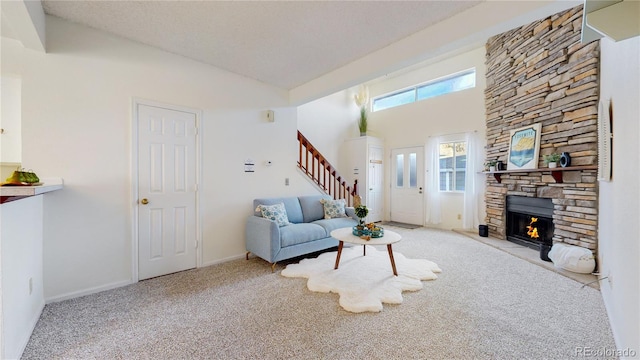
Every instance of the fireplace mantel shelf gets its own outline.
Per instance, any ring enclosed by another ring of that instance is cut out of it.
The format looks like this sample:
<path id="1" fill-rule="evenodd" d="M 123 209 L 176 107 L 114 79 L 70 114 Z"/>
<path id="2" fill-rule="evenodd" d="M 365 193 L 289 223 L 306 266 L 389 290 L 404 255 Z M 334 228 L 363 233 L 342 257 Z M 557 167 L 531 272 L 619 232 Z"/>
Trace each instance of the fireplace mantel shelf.
<path id="1" fill-rule="evenodd" d="M 585 166 L 575 166 L 555 168 L 547 168 L 508 170 L 503 170 L 491 172 L 482 172 L 488 174 L 492 174 L 498 183 L 501 183 L 501 178 L 502 174 L 528 173 L 533 172 L 550 172 L 556 183 L 563 183 L 563 172 L 566 171 L 597 170 L 597 165 L 587 165 Z"/>

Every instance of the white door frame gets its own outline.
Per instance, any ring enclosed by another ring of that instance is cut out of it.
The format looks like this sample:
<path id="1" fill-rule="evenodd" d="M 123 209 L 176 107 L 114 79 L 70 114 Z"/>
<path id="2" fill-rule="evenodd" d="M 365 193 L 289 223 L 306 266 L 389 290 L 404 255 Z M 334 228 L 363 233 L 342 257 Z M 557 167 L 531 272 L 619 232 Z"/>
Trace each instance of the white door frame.
<path id="1" fill-rule="evenodd" d="M 139 141 L 138 126 L 139 122 L 138 115 L 138 105 L 144 105 L 191 113 L 196 116 L 196 125 L 198 129 L 195 142 L 196 172 L 196 186 L 197 186 L 195 210 L 196 232 L 196 268 L 202 267 L 202 226 L 200 206 L 201 202 L 201 193 L 200 188 L 202 168 L 201 144 L 202 142 L 202 111 L 197 109 L 174 105 L 138 98 L 132 98 L 132 119 L 131 123 L 132 127 L 131 146 L 131 194 L 130 203 L 132 211 L 132 250 L 131 254 L 132 258 L 132 283 L 138 282 L 139 276 L 138 267 L 139 225 L 138 200 L 139 196 L 138 191 L 138 183 L 139 179 L 138 170 Z"/>

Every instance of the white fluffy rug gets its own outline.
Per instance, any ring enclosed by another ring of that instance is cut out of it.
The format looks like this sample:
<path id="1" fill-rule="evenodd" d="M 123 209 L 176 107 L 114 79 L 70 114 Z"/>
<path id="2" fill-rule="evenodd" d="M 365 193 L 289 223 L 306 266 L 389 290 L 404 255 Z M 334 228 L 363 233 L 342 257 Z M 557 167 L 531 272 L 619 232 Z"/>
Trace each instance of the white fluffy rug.
<path id="1" fill-rule="evenodd" d="M 308 278 L 307 285 L 311 291 L 328 293 L 332 292 L 340 294 L 339 303 L 345 310 L 357 313 L 369 311 L 374 312 L 380 312 L 383 308 L 382 303 L 395 304 L 401 304 L 403 300 L 402 291 L 417 291 L 423 288 L 421 280 L 432 280 L 436 279 L 441 270 L 434 262 L 422 259 L 409 259 L 397 252 L 393 251 L 398 277 L 394 276 L 392 270 L 388 253 L 384 247 L 378 252 L 375 247 L 367 245 L 366 256 L 363 256 L 363 246 L 355 246 L 343 249 L 338 270 L 334 270 L 337 252 L 322 253 L 318 258 L 304 259 L 297 264 L 289 264 L 280 274 L 286 277 L 301 277 Z"/>

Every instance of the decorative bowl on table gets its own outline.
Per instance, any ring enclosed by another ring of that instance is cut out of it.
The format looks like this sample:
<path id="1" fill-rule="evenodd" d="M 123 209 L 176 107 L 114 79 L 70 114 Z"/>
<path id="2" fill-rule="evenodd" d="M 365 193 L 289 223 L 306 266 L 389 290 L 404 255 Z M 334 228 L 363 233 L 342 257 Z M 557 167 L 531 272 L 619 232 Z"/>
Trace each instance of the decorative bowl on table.
<path id="1" fill-rule="evenodd" d="M 356 236 L 369 236 L 372 238 L 379 238 L 384 236 L 384 229 L 379 226 L 368 224 L 364 226 L 359 225 L 352 227 L 352 234 Z"/>
<path id="2" fill-rule="evenodd" d="M 372 230 L 371 231 L 371 237 L 374 238 L 380 238 L 384 236 L 384 229 L 380 227 L 377 227 Z"/>
<path id="3" fill-rule="evenodd" d="M 352 234 L 356 236 L 368 235 L 368 229 L 361 226 L 353 226 L 352 230 Z"/>

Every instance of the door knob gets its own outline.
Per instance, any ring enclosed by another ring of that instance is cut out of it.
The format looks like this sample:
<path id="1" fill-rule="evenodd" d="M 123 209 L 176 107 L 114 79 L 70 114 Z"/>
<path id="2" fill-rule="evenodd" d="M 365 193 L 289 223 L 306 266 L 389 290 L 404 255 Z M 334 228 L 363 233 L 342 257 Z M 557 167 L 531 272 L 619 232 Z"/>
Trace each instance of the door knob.
<path id="1" fill-rule="evenodd" d="M 146 198 L 144 198 L 140 200 L 141 204 L 145 205 L 149 203 L 148 199 Z"/>
<path id="2" fill-rule="evenodd" d="M 419 189 L 419 194 L 422 194 L 423 193 L 422 188 L 421 186 Z"/>

